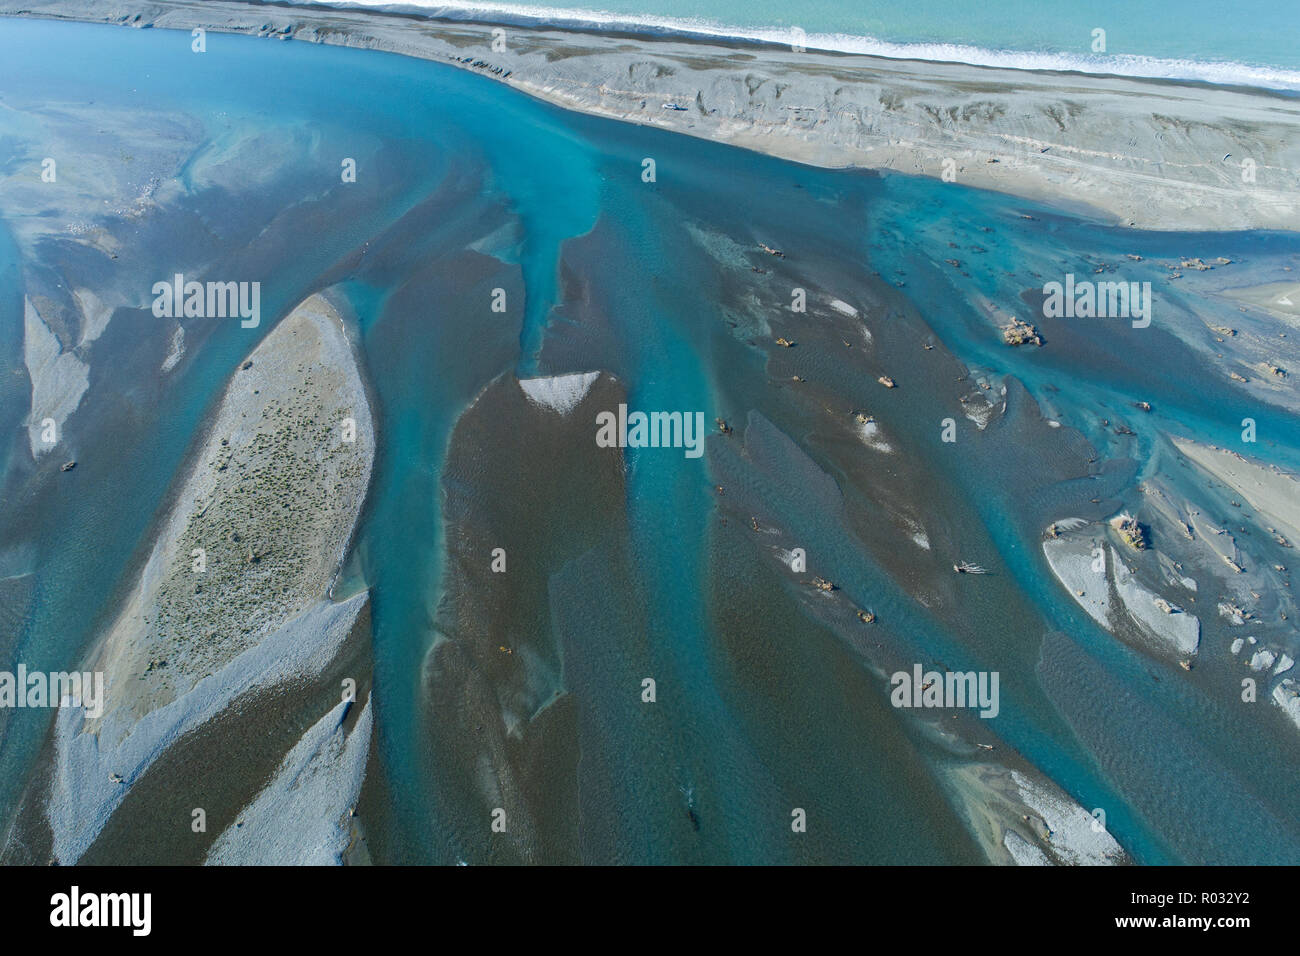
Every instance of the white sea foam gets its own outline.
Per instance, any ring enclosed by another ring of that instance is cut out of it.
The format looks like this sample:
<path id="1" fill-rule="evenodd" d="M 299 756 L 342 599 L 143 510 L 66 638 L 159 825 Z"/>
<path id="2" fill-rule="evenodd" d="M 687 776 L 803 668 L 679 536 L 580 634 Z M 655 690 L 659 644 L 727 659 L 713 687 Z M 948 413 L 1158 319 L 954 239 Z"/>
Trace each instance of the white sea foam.
<path id="1" fill-rule="evenodd" d="M 549 408 L 561 414 L 566 414 L 574 409 L 584 398 L 599 375 L 599 371 L 519 380 L 520 387 L 533 403 Z"/>
<path id="2" fill-rule="evenodd" d="M 997 50 L 956 43 L 899 43 L 866 36 L 837 33 L 798 33 L 793 26 L 741 27 L 701 18 L 682 18 L 474 0 L 407 0 L 395 3 L 390 0 L 309 0 L 314 3 L 347 8 L 416 9 L 434 18 L 547 24 L 555 27 L 597 28 L 601 30 L 762 42 L 788 47 L 798 43 L 806 49 L 877 56 L 882 58 L 956 63 L 1020 70 L 1044 70 L 1194 81 L 1300 91 L 1299 71 L 1222 61 L 1201 61 L 1130 55 L 1105 55 Z"/>

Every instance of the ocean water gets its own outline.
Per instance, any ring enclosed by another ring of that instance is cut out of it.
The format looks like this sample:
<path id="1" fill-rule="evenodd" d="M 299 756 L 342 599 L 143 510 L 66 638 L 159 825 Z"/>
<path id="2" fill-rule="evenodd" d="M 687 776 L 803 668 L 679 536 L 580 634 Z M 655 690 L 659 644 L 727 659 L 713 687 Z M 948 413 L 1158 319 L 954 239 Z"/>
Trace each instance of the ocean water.
<path id="1" fill-rule="evenodd" d="M 1064 0 L 1007 0 L 994 4 L 973 0 L 931 0 L 865 4 L 851 0 L 817 0 L 799 5 L 797 13 L 780 0 L 594 0 L 590 2 L 515 3 L 502 0 L 327 0 L 337 5 L 415 9 L 433 16 L 501 18 L 584 25 L 588 28 L 698 34 L 786 43 L 802 35 L 805 47 L 922 60 L 935 60 L 1029 69 L 1055 69 L 1254 85 L 1279 89 L 1300 89 L 1300 53 L 1292 39 L 1300 32 L 1300 9 L 1295 4 L 1248 0 L 1228 6 L 1209 0 L 1192 0 L 1176 4 L 1166 0 L 1114 0 L 1085 4 Z M 1094 50 L 1095 29 L 1105 30 L 1105 48 Z"/>
<path id="2" fill-rule="evenodd" d="M 973 862 L 981 856 L 938 781 L 943 764 L 921 730 L 889 709 L 868 641 L 824 616 L 752 538 L 749 519 L 788 528 L 847 599 L 875 610 L 892 655 L 1004 675 L 996 739 L 1087 807 L 1106 807 L 1110 831 L 1139 862 L 1300 860 L 1294 748 L 1266 704 L 1244 714 L 1218 693 L 1234 673 L 1205 664 L 1194 682 L 1152 678 L 1152 661 L 1099 629 L 1050 575 L 1038 544 L 1043 526 L 1095 496 L 1131 505 L 1140 476 L 1161 472 L 1161 429 L 1228 446 L 1247 413 L 1257 420 L 1271 460 L 1300 467 L 1300 424 L 1291 413 L 1247 397 L 1220 377 L 1188 374 L 1204 361 L 1161 325 L 1203 310 L 1228 323 L 1237 309 L 1164 284 L 1154 330 L 1046 328 L 1050 348 L 1010 351 L 989 330 L 979 298 L 1012 307 L 1045 276 L 1143 254 L 1137 277 L 1162 278 L 1156 259 L 1226 255 L 1260 282 L 1300 256 L 1294 234 L 1151 234 L 1119 230 L 1009 198 L 925 179 L 812 169 L 690 138 L 563 112 L 464 71 L 384 54 L 212 34 L 204 56 L 190 54 L 187 34 L 85 25 L 0 21 L 0 88 L 15 105 L 53 112 L 95 98 L 106 124 L 119 109 L 146 128 L 162 113 L 191 117 L 203 143 L 255 143 L 218 187 L 199 176 L 132 239 L 131 268 L 145 289 L 185 250 L 223 272 L 263 279 L 263 329 L 195 328 L 186 362 L 166 381 L 140 355 L 161 355 L 166 337 L 146 310 L 121 309 L 89 358 L 101 372 L 70 428 L 80 443 L 76 486 L 56 485 L 31 464 L 21 432 L 4 452 L 0 550 L 25 583 L 1 651 L 32 666 L 72 666 L 127 588 L 195 432 L 234 368 L 271 324 L 312 291 L 331 286 L 347 297 L 374 405 L 379 453 L 347 580 L 371 588 L 377 755 L 363 814 L 377 860 L 436 863 L 513 861 L 484 836 L 488 796 L 452 762 L 460 731 L 432 703 L 449 688 L 426 668 L 431 649 L 450 639 L 446 596 L 462 582 L 444 556 L 470 523 L 448 525 L 442 508 L 451 490 L 483 522 L 499 507 L 472 474 L 453 490 L 443 484 L 448 456 L 490 439 L 508 459 L 511 437 L 467 428 L 465 411 L 498 378 L 605 369 L 636 408 L 697 410 L 729 420 L 744 439 L 713 437 L 704 459 L 649 448 L 627 454 L 622 521 L 603 545 L 634 569 L 620 579 L 597 547 L 574 567 L 546 567 L 557 603 L 536 610 L 536 633 L 500 635 L 530 649 L 537 683 L 558 680 L 581 728 L 546 753 L 568 768 L 560 812 L 605 835 L 593 858 L 664 862 Z M 810 288 L 855 304 L 900 388 L 886 393 L 831 333 L 801 326 L 799 347 L 772 355 L 771 340 L 789 296 L 786 267 Z M 934 438 L 965 366 L 1010 377 L 1008 421 L 952 453 Z M 888 458 L 847 442 L 790 385 L 792 371 L 824 388 L 837 413 L 870 407 L 899 449 Z M 0 747 L 3 807 L 13 808 L 49 723 L 30 710 L 8 721 Z M 20 370 L 22 274 L 13 245 L 0 243 L 0 368 Z M 532 531 L 541 564 L 583 501 L 536 501 L 554 523 Z M 632 673 L 655 673 L 664 697 L 652 722 L 624 706 Z M 948 548 L 995 570 L 954 605 Z M 901 508 L 925 522 L 935 553 L 900 552 L 892 526 Z M 1142 399 L 1155 407 L 1128 444 L 1103 423 Z M 1082 478 L 1075 436 L 1091 441 L 1115 470 Z M 801 843 L 788 834 L 789 807 L 806 805 L 818 823 Z M 40 252 L 71 281 L 78 262 L 55 243 Z M 0 421 L 19 420 L 24 390 L 4 387 Z M 337 186 L 338 156 L 359 155 L 359 183 Z M 787 259 L 748 264 L 759 241 L 785 249 Z M 1108 699 L 1124 704 L 1112 727 L 1089 718 Z M 301 127 L 313 135 L 273 149 L 275 129 Z M 497 287 L 515 304 L 502 316 L 485 306 Z M 507 703 L 506 687 L 480 676 L 485 697 Z M 1050 405 L 1065 429 L 1045 426 L 1034 402 Z M 1157 746 L 1137 738 L 1142 727 L 1170 728 Z M 657 158 L 657 183 L 641 181 L 644 156 Z M 582 765 L 575 740 L 593 745 Z"/>

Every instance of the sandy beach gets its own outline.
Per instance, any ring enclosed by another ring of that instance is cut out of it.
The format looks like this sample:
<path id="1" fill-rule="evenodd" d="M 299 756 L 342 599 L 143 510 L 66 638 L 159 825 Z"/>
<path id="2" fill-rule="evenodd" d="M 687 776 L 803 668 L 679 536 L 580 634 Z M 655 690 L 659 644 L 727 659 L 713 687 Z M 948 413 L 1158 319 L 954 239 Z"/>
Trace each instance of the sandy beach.
<path id="1" fill-rule="evenodd" d="M 1260 90 L 1045 71 L 1014 70 L 790 49 L 771 45 L 557 30 L 506 23 L 503 44 L 493 43 L 496 24 L 435 20 L 408 12 L 267 6 L 217 0 L 162 2 L 143 0 L 35 0 L 25 4 L 0 3 L 0 15 L 37 16 L 189 31 L 193 28 L 384 50 L 468 69 L 568 109 L 682 132 L 817 166 L 890 170 L 933 177 L 1042 201 L 1123 225 L 1156 230 L 1292 228 L 1300 211 L 1300 143 L 1292 133 L 1300 120 L 1297 98 Z"/>

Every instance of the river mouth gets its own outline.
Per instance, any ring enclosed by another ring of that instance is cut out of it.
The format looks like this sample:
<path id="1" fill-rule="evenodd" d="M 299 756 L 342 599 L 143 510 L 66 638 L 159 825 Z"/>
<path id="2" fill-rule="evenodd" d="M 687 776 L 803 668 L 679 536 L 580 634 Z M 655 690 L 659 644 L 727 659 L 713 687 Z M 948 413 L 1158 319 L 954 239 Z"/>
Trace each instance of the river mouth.
<path id="1" fill-rule="evenodd" d="M 1300 252 L 1294 233 L 1142 233 L 993 192 L 904 175 L 816 169 L 673 133 L 565 112 L 469 73 L 388 54 L 211 34 L 201 55 L 177 32 L 6 20 L 3 134 L 33 170 L 53 151 L 67 193 L 43 196 L 36 173 L 0 192 L 0 420 L 11 439 L 0 455 L 0 667 L 70 671 L 88 657 L 133 590 L 221 395 L 262 338 L 316 291 L 337 301 L 373 413 L 375 452 L 368 493 L 328 596 L 338 602 L 367 590 L 369 611 L 328 680 L 359 674 L 375 725 L 357 810 L 369 860 L 381 863 L 963 863 L 1022 860 L 1029 844 L 1058 862 L 1298 862 L 1300 811 L 1286 662 L 1300 656 L 1286 555 L 1295 542 L 1281 476 L 1300 468 L 1292 316 L 1276 303 Z M 0 805 L 11 823 L 39 793 L 53 760 L 49 711 L 0 708 Z M 261 321 L 156 314 L 150 289 L 180 272 L 202 281 L 259 282 Z M 184 774 L 206 746 L 237 760 L 229 740 L 265 719 L 305 733 L 331 694 L 320 676 L 306 704 L 261 697 L 242 719 L 212 724 L 159 770 Z M 1145 317 L 1054 316 L 1041 308 L 1047 283 L 1066 280 L 1150 283 Z M 893 675 L 998 674 L 998 707 L 901 706 L 890 699 Z M 1050 803 L 1075 823 L 1103 807 L 1110 842 L 1057 845 L 1025 821 Z M 37 392 L 68 393 L 76 362 L 86 378 L 47 452 L 29 420 Z M 656 421 L 656 441 L 601 442 L 602 421 L 624 407 Z M 1197 619 L 1198 644 L 1162 644 L 1162 620 L 1140 601 Z M 120 825 L 87 859 L 134 859 Z M 1054 540 L 1076 542 L 1080 579 L 1052 557 Z M 1011 315 L 1030 323 L 1042 341 L 1007 345 Z M 70 371 L 50 376 L 34 341 L 49 342 Z M 1139 549 L 1109 522 L 1125 513 L 1145 531 Z M 240 787 L 266 783 L 275 765 L 261 754 Z M 1258 683 L 1255 705 L 1241 701 L 1242 678 Z"/>

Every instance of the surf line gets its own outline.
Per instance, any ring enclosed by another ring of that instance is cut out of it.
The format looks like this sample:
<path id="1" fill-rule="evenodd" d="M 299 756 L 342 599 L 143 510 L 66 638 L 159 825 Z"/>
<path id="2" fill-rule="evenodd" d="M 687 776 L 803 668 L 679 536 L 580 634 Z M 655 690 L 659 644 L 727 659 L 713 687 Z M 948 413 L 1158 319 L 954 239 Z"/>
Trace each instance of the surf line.
<path id="1" fill-rule="evenodd" d="M 682 448 L 686 458 L 698 458 L 703 454 L 704 431 L 704 415 L 702 411 L 690 412 L 636 411 L 628 413 L 626 404 L 619 404 L 617 412 L 602 410 L 596 414 L 596 445 L 602 448 Z"/>

